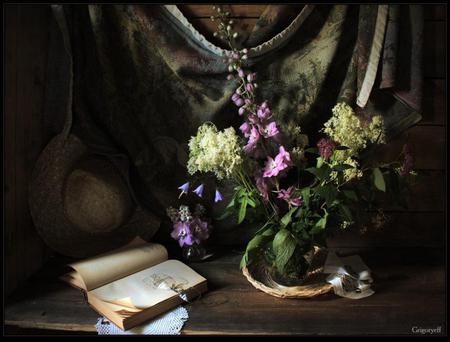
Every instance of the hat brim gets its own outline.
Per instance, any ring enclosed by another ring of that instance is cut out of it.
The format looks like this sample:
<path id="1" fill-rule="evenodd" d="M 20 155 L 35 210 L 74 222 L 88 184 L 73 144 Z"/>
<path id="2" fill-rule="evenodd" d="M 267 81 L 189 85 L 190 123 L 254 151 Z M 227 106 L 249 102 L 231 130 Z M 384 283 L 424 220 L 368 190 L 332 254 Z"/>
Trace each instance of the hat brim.
<path id="1" fill-rule="evenodd" d="M 78 161 L 89 153 L 87 146 L 75 135 L 69 134 L 66 138 L 61 134 L 53 138 L 40 155 L 33 171 L 30 185 L 29 200 L 30 212 L 39 235 L 50 248 L 63 255 L 80 258 L 96 255 L 119 247 L 127 243 L 137 236 L 145 235 L 146 239 L 154 235 L 159 228 L 160 220 L 151 213 L 138 206 L 134 210 L 129 220 L 124 224 L 108 232 L 91 232 L 82 230 L 71 222 L 67 217 L 64 210 L 63 189 L 65 180 Z"/>

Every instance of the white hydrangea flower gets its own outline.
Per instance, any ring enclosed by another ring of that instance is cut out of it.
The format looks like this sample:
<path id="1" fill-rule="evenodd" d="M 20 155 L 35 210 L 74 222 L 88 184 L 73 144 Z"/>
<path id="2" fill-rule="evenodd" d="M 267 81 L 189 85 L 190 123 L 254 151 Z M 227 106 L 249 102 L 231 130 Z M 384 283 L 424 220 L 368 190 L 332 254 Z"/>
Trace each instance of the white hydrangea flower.
<path id="1" fill-rule="evenodd" d="M 199 127 L 197 135 L 191 138 L 189 142 L 189 149 L 190 151 L 188 165 L 188 171 L 191 175 L 197 172 L 212 172 L 216 175 L 218 179 L 229 178 L 234 174 L 238 166 L 242 164 L 243 160 L 241 154 L 242 149 L 236 132 L 233 127 L 228 128 L 223 131 L 218 131 L 215 125 L 207 123 Z"/>

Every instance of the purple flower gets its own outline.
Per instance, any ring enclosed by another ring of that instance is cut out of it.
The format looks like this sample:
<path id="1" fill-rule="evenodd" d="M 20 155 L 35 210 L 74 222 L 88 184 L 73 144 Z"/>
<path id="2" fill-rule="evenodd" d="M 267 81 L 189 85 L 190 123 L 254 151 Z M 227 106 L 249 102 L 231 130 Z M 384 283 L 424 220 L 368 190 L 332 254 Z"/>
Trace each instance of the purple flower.
<path id="1" fill-rule="evenodd" d="M 286 161 L 290 163 L 291 161 L 290 155 L 285 149 L 283 146 L 280 146 L 279 149 L 279 154 L 278 153 L 277 157 L 280 156 L 280 158 L 282 158 Z"/>
<path id="2" fill-rule="evenodd" d="M 279 132 L 279 131 L 276 125 L 276 122 L 272 122 L 270 123 L 264 127 L 260 127 L 260 133 L 266 138 L 272 137 L 276 136 Z"/>
<path id="3" fill-rule="evenodd" d="M 235 77 L 231 74 L 227 75 L 227 78 L 225 79 L 230 80 L 231 80 Z"/>
<path id="4" fill-rule="evenodd" d="M 266 180 L 262 175 L 262 172 L 258 170 L 255 174 L 254 177 L 255 175 L 256 186 L 264 200 L 267 201 L 269 200 L 269 185 Z"/>
<path id="5" fill-rule="evenodd" d="M 248 145 L 244 146 L 244 151 L 247 153 L 249 153 L 254 150 L 256 146 L 259 139 L 260 135 L 258 131 L 255 127 L 252 127 L 250 133 L 249 139 L 247 144 Z"/>
<path id="6" fill-rule="evenodd" d="M 406 143 L 403 147 L 402 151 L 404 158 L 403 164 L 400 170 L 400 176 L 404 177 L 405 176 L 409 174 L 413 169 L 414 165 L 414 156 L 413 156 L 411 147 L 407 144 Z"/>
<path id="7" fill-rule="evenodd" d="M 238 128 L 241 130 L 245 137 L 249 137 L 250 136 L 251 126 L 246 122 L 245 122 Z"/>
<path id="8" fill-rule="evenodd" d="M 239 68 L 241 69 L 238 69 L 238 73 L 239 77 L 243 78 L 244 76 L 245 78 L 245 74 L 243 70 L 243 69 Z"/>
<path id="9" fill-rule="evenodd" d="M 245 100 L 244 98 L 245 106 L 247 107 L 253 104 L 253 101 L 250 99 L 246 98 Z"/>
<path id="10" fill-rule="evenodd" d="M 231 98 L 233 102 L 236 102 L 239 98 L 240 100 L 240 98 L 239 94 L 235 93 L 234 92 Z"/>
<path id="11" fill-rule="evenodd" d="M 192 191 L 198 195 L 196 196 L 202 197 L 204 188 L 204 185 L 203 184 L 199 184 L 201 185 L 199 186 L 194 190 Z"/>
<path id="12" fill-rule="evenodd" d="M 216 189 L 215 194 L 215 203 L 216 203 L 223 200 L 221 193 Z"/>
<path id="13" fill-rule="evenodd" d="M 233 52 L 232 57 L 232 58 L 236 59 L 236 60 L 240 58 L 240 54 L 237 52 Z"/>
<path id="14" fill-rule="evenodd" d="M 269 156 L 264 169 L 263 177 L 270 177 L 277 176 L 281 171 L 285 169 L 289 166 L 289 162 L 291 161 L 289 153 L 285 151 L 284 147 L 280 145 L 279 153 L 274 159 Z"/>
<path id="15" fill-rule="evenodd" d="M 196 240 L 191 231 L 189 224 L 186 222 L 177 222 L 174 226 L 174 230 L 172 231 L 171 236 L 173 238 L 179 242 L 180 247 L 182 247 L 185 245 L 191 246 L 192 245 L 196 242 Z"/>
<path id="16" fill-rule="evenodd" d="M 263 109 L 263 110 L 268 108 L 268 106 L 267 101 L 265 101 L 261 104 L 260 108 Z"/>
<path id="17" fill-rule="evenodd" d="M 297 207 L 304 203 L 301 196 L 293 198 L 293 194 L 295 190 L 293 186 L 292 186 L 287 189 L 288 190 L 281 189 L 278 194 L 277 198 L 285 200 L 289 205 L 290 206 L 295 206 Z"/>
<path id="18" fill-rule="evenodd" d="M 264 107 L 260 106 L 257 111 L 257 116 L 262 120 L 264 120 L 270 117 L 271 116 L 271 112 L 269 108 L 267 106 L 263 108 Z"/>
<path id="19" fill-rule="evenodd" d="M 249 82 L 253 82 L 256 78 L 256 73 L 249 73 L 247 76 L 247 81 Z"/>
<path id="20" fill-rule="evenodd" d="M 187 194 L 189 189 L 189 182 L 187 182 L 185 183 L 179 187 L 178 188 L 178 189 L 182 190 L 182 191 L 179 197 L 181 197 L 183 194 Z"/>
<path id="21" fill-rule="evenodd" d="M 190 228 L 194 237 L 195 242 L 199 244 L 200 242 L 208 239 L 209 237 L 209 230 L 208 223 L 198 218 L 194 218 L 191 222 L 190 224 Z"/>
<path id="22" fill-rule="evenodd" d="M 327 159 L 332 156 L 335 149 L 336 149 L 337 145 L 333 140 L 326 138 L 321 138 L 317 144 L 318 149 L 320 154 L 323 158 Z"/>
<path id="23" fill-rule="evenodd" d="M 246 109 L 245 110 L 245 106 L 241 107 L 240 107 L 238 111 L 238 114 L 241 116 L 244 114 Z"/>
<path id="24" fill-rule="evenodd" d="M 248 117 L 248 121 L 249 119 L 250 123 L 255 124 L 257 124 L 259 121 L 258 117 L 254 114 L 249 114 Z"/>
<path id="25" fill-rule="evenodd" d="M 254 88 L 253 84 L 249 83 L 246 85 L 246 89 L 249 93 L 253 93 L 254 89 Z"/>
<path id="26" fill-rule="evenodd" d="M 243 106 L 244 104 L 244 100 L 241 98 L 237 99 L 239 100 L 234 101 L 235 105 L 239 107 Z"/>

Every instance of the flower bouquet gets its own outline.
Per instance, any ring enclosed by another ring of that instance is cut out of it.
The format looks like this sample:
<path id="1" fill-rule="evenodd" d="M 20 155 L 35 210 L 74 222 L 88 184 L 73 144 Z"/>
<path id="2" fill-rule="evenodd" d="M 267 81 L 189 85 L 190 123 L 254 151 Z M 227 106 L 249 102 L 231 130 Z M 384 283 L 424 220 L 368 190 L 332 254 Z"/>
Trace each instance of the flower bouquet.
<path id="1" fill-rule="evenodd" d="M 207 122 L 200 126 L 197 133 L 189 142 L 189 159 L 187 167 L 190 174 L 204 173 L 213 175 L 219 183 L 223 180 L 231 180 L 234 185 L 234 193 L 222 218 L 237 212 L 237 223 L 241 224 L 247 221 L 260 222 L 260 228 L 248 243 L 240 265 L 249 280 L 257 287 L 277 296 L 277 288 L 296 286 L 300 291 L 304 287 L 311 296 L 326 292 L 331 286 L 314 278 L 323 266 L 327 236 L 335 231 L 345 229 L 354 223 L 358 207 L 370 208 L 376 191 L 386 192 L 387 184 L 400 184 L 398 180 L 412 173 L 413 160 L 409 149 L 405 148 L 402 154 L 404 160 L 387 163 L 376 163 L 366 155 L 370 148 L 386 142 L 383 117 L 379 116 L 364 120 L 358 117 L 347 103 L 338 103 L 332 110 L 332 114 L 319 133 L 323 136 L 317 141 L 311 141 L 294 122 L 280 122 L 267 101 L 258 102 L 256 74 L 243 68 L 249 51 L 235 49 L 233 42 L 238 34 L 232 32 L 232 22 L 228 20 L 229 13 L 222 11 L 220 6 L 212 19 L 218 21 L 218 35 L 228 41 L 233 55 L 225 61 L 230 73 L 226 79 L 239 83 L 230 100 L 238 107 L 238 114 L 243 120 L 239 135 L 232 126 L 220 132 L 214 124 Z"/>

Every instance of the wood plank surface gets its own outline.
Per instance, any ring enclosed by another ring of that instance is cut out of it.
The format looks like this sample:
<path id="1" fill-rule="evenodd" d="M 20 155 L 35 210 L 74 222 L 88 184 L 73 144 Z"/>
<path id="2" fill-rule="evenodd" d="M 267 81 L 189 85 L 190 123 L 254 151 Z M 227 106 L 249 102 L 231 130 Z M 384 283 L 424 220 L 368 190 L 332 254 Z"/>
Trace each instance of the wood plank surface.
<path id="1" fill-rule="evenodd" d="M 446 33 L 446 21 L 425 21 L 424 26 L 424 45 L 423 49 L 424 67 L 424 76 L 427 78 L 446 78 L 446 52 L 447 40 Z"/>
<path id="2" fill-rule="evenodd" d="M 447 121 L 445 105 L 446 105 L 446 84 L 445 80 L 439 79 L 424 79 L 423 101 L 422 120 L 416 126 L 433 125 L 438 125 L 442 126 L 446 125 Z"/>
<path id="3" fill-rule="evenodd" d="M 445 4 L 425 4 L 423 5 L 424 9 L 424 19 L 427 21 L 445 21 L 446 19 L 447 9 L 447 5 Z"/>
<path id="4" fill-rule="evenodd" d="M 16 20 L 16 26 L 5 34 L 13 40 L 11 53 L 15 53 L 14 60 L 6 61 L 10 64 L 8 68 L 15 75 L 7 87 L 11 89 L 6 95 L 6 102 L 12 104 L 6 108 L 5 119 L 9 126 L 9 133 L 6 137 L 6 144 L 9 151 L 14 151 L 14 155 L 9 156 L 8 161 L 12 166 L 13 174 L 7 174 L 7 182 L 9 191 L 14 192 L 13 208 L 8 208 L 8 215 L 14 215 L 14 220 L 6 228 L 8 232 L 6 243 L 11 249 L 7 259 L 8 271 L 7 287 L 8 291 L 32 274 L 42 266 L 43 259 L 46 254 L 46 248 L 34 229 L 28 206 L 28 186 L 34 164 L 45 143 L 43 139 L 43 103 L 45 88 L 45 77 L 48 40 L 48 21 L 50 17 L 50 6 L 40 5 L 23 6 L 19 5 L 9 5 L 7 17 L 11 20 Z"/>
<path id="5" fill-rule="evenodd" d="M 423 261 L 417 264 L 383 264 L 389 258 L 384 254 L 383 263 L 374 264 L 374 260 L 380 260 L 376 252 L 370 257 L 363 256 L 366 263 L 372 268 L 376 282 L 376 294 L 362 300 L 353 300 L 341 298 L 331 294 L 308 300 L 281 299 L 270 296 L 253 288 L 239 271 L 238 264 L 241 254 L 233 253 L 209 262 L 190 264 L 194 269 L 208 279 L 210 291 L 188 306 L 189 318 L 182 332 L 184 334 L 311 334 L 319 335 L 338 334 L 392 334 L 411 335 L 412 326 L 419 324 L 429 327 L 441 326 L 445 330 L 445 275 L 443 267 Z M 98 316 L 85 302 L 81 292 L 55 280 L 55 273 L 49 272 L 46 276 L 35 277 L 32 285 L 22 289 L 6 304 L 5 319 L 7 325 L 25 328 L 38 328 L 62 330 L 95 332 L 94 326 Z"/>
<path id="6" fill-rule="evenodd" d="M 4 210 L 5 218 L 4 236 L 5 256 L 5 271 L 8 275 L 8 279 L 5 283 L 5 291 L 8 295 L 17 285 L 18 279 L 15 272 L 18 256 L 14 251 L 14 241 L 16 241 L 16 189 L 15 185 L 16 171 L 15 155 L 16 157 L 15 133 L 17 105 L 17 71 L 16 67 L 17 53 L 18 9 L 18 5 L 7 5 L 4 9 L 5 27 L 5 44 L 8 48 L 5 51 L 5 58 L 4 62 L 5 68 L 5 82 L 8 86 L 5 87 L 4 140 L 5 138 L 4 157 L 5 176 L 4 192 L 5 206 Z"/>
<path id="7" fill-rule="evenodd" d="M 231 5 L 225 5 L 221 7 L 226 11 L 229 11 L 232 17 L 259 18 L 259 17 L 267 6 L 267 4 L 249 5 L 238 5 L 235 4 Z M 184 4 L 178 6 L 185 16 L 189 18 L 208 18 L 212 15 L 216 15 L 218 13 L 212 9 L 213 4 Z"/>
<path id="8" fill-rule="evenodd" d="M 398 159 L 404 144 L 408 143 L 411 147 L 415 158 L 415 168 L 419 170 L 421 169 L 430 170 L 441 170 L 445 168 L 445 144 L 446 138 L 445 131 L 445 127 L 441 126 L 426 126 L 428 125 L 420 126 L 415 126 L 410 128 L 397 137 L 396 137 L 386 145 L 381 145 L 373 157 L 382 162 L 390 162 Z"/>

